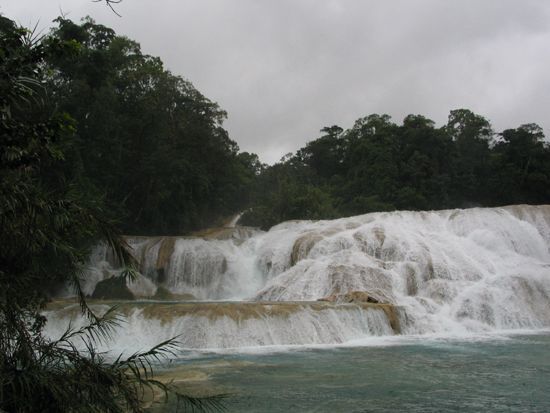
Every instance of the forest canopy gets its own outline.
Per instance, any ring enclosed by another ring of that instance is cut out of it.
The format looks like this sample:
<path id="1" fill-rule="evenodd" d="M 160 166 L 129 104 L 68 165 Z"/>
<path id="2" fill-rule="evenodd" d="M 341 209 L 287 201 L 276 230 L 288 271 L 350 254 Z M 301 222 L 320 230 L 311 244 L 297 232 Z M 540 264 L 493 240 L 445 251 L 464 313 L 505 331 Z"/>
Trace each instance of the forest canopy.
<path id="1" fill-rule="evenodd" d="M 374 114 L 358 119 L 350 129 L 333 126 L 323 128 L 321 137 L 309 142 L 294 154 L 287 155 L 278 163 L 265 169 L 256 181 L 251 209 L 243 216 L 242 223 L 267 228 L 286 219 L 328 219 L 379 211 L 402 210 L 426 210 L 480 206 L 495 206 L 524 203 L 541 204 L 550 202 L 550 147 L 544 136 L 542 128 L 535 124 L 528 124 L 496 133 L 487 119 L 466 109 L 450 111 L 447 124 L 437 128 L 432 120 L 420 115 L 408 115 L 399 126 L 387 115 Z"/>
<path id="2" fill-rule="evenodd" d="M 63 148 L 64 170 L 73 185 L 102 208 L 109 219 L 114 220 L 124 233 L 140 235 L 176 235 L 218 224 L 231 215 L 246 211 L 241 222 L 266 229 L 279 222 L 291 219 L 326 219 L 377 211 L 401 209 L 419 210 L 526 203 L 537 204 L 550 202 L 550 149 L 541 128 L 534 123 L 496 133 L 486 118 L 467 109 L 452 110 L 445 125 L 438 127 L 435 122 L 421 115 L 408 115 L 401 124 L 394 123 L 388 115 L 372 114 L 359 119 L 348 130 L 336 125 L 321 128 L 321 136 L 271 166 L 262 164 L 257 155 L 241 151 L 223 127 L 226 112 L 199 92 L 189 81 L 165 69 L 160 58 L 143 54 L 139 44 L 88 18 L 78 23 L 59 16 L 54 27 L 41 41 L 44 46 L 44 83 L 51 105 L 70 120 L 74 132 Z"/>
<path id="3" fill-rule="evenodd" d="M 112 217 L 119 220 L 121 229 L 127 233 L 154 234 L 179 234 L 211 224 L 219 217 L 229 215 L 247 206 L 248 189 L 255 176 L 258 160 L 254 155 L 239 152 L 239 148 L 221 125 L 227 114 L 215 103 L 205 97 L 188 81 L 165 69 L 160 58 L 142 54 L 139 44 L 88 18 L 78 24 L 61 17 L 56 20 L 57 25 L 44 41 L 48 45 L 58 45 L 56 52 L 46 55 L 48 70 L 47 86 L 60 111 L 68 113 L 75 122 L 76 130 L 68 156 L 68 166 L 89 194 L 100 197 Z"/>

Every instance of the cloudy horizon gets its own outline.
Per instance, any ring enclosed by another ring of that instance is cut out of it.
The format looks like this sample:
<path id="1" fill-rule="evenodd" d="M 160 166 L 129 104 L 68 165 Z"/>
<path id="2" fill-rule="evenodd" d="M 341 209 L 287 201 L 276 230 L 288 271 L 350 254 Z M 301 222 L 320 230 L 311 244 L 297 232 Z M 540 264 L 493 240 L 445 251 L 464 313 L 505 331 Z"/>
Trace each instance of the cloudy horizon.
<path id="1" fill-rule="evenodd" d="M 283 0 L 279 1 L 255 0 L 191 0 L 183 2 L 174 0 L 125 0 L 114 7 L 123 17 L 117 17 L 106 5 L 86 0 L 9 0 L 0 9 L 0 13 L 25 26 L 49 27 L 53 19 L 60 14 L 77 21 L 86 15 L 141 44 L 143 52 L 160 57 L 170 71 L 191 81 L 197 89 L 229 113 L 224 126 L 242 150 L 257 153 L 263 162 L 272 163 L 318 136 L 322 127 L 336 124 L 349 129 L 357 118 L 373 113 L 388 113 L 397 124 L 409 113 L 421 114 L 443 125 L 451 109 L 467 108 L 487 118 L 497 132 L 527 123 L 538 123 L 550 136 L 550 76 L 550 2 L 499 0 L 448 2 L 437 0 L 354 1 L 350 0 Z"/>

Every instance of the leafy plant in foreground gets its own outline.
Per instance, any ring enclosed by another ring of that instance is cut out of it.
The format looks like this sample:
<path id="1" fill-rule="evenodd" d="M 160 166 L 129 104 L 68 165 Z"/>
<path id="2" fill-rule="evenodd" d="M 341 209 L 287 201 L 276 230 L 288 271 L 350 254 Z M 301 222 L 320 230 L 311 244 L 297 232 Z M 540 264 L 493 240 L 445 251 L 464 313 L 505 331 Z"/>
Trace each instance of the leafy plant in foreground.
<path id="1" fill-rule="evenodd" d="M 80 270 L 88 255 L 89 247 L 99 239 L 105 239 L 122 263 L 132 263 L 125 243 L 113 226 L 105 219 L 101 199 L 92 197 L 84 191 L 65 161 L 65 154 L 70 150 L 75 126 L 72 118 L 52 105 L 44 86 L 44 59 L 47 53 L 59 52 L 60 44 L 52 43 L 49 50 L 27 30 L 19 28 L 10 20 L 0 16 L 0 246 L 0 375 L 0 412 L 140 412 L 144 409 L 143 398 L 147 389 L 157 388 L 166 393 L 174 390 L 172 386 L 153 379 L 153 363 L 174 352 L 176 340 L 164 341 L 148 351 L 110 362 L 95 347 L 109 338 L 120 320 L 112 309 L 102 316 L 96 315 L 87 304 L 80 288 Z M 60 339 L 52 341 L 43 335 L 46 318 L 42 315 L 50 289 L 69 282 L 76 288 L 83 313 L 88 317 L 89 324 L 79 329 L 68 329 Z M 219 397 L 198 399 L 175 392 L 182 408 L 190 410 L 221 407 Z"/>

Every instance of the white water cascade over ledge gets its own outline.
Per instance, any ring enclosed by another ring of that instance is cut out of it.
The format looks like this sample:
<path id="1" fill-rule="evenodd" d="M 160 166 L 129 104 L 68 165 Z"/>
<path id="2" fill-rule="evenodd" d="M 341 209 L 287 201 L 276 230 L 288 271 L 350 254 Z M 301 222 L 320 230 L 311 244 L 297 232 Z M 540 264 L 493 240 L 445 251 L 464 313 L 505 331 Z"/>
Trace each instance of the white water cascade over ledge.
<path id="1" fill-rule="evenodd" d="M 128 237 L 139 263 L 141 276 L 128 286 L 138 300 L 120 306 L 127 319 L 111 350 L 142 349 L 179 334 L 184 347 L 196 349 L 237 348 L 276 345 L 338 344 L 360 340 L 366 337 L 400 334 L 470 334 L 519 329 L 541 329 L 550 327 L 550 206 L 517 205 L 508 207 L 416 212 L 409 211 L 378 213 L 327 221 L 295 221 L 282 223 L 265 232 L 243 227 L 227 228 L 203 237 Z M 98 246 L 92 255 L 84 287 L 86 294 L 92 294 L 97 283 L 115 273 L 117 269 L 104 246 Z M 76 305 L 57 305 L 48 310 L 47 334 L 58 337 L 72 318 L 75 325 L 82 322 Z M 333 299 L 352 292 L 362 292 L 383 304 L 316 301 L 325 298 Z M 161 302 L 153 297 L 160 287 L 172 294 L 170 302 Z M 99 310 L 111 303 L 92 304 Z"/>

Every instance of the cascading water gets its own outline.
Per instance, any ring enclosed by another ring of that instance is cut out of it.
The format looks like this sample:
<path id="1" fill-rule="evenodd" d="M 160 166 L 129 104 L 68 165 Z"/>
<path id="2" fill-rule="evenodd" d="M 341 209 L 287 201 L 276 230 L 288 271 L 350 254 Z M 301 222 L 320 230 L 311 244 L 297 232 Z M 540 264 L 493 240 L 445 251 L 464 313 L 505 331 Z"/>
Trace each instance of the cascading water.
<path id="1" fill-rule="evenodd" d="M 223 229 L 204 238 L 182 237 L 128 238 L 140 265 L 141 279 L 128 285 L 137 296 L 152 297 L 158 285 L 176 294 L 190 294 L 197 300 L 249 300 L 263 302 L 300 302 L 300 305 L 286 304 L 285 311 L 272 311 L 273 303 L 261 304 L 251 313 L 235 317 L 233 310 L 213 311 L 211 303 L 196 303 L 183 312 L 174 310 L 178 304 L 147 304 L 160 310 L 155 312 L 137 304 L 135 308 L 126 310 L 129 320 L 126 329 L 142 337 L 141 342 L 181 334 L 186 347 L 199 348 L 256 346 L 260 345 L 339 343 L 370 335 L 445 333 L 463 334 L 512 329 L 536 329 L 550 327 L 550 206 L 532 206 L 520 205 L 501 208 L 481 208 L 427 212 L 400 212 L 378 213 L 329 221 L 300 221 L 283 223 L 266 232 L 237 227 Z M 399 331 L 392 327 L 387 314 L 374 306 L 366 307 L 357 304 L 311 303 L 319 299 L 340 300 L 347 292 L 363 292 L 377 301 L 394 305 L 400 326 Z M 98 246 L 92 257 L 84 292 L 91 293 L 96 283 L 114 273 L 117 267 L 104 247 Z M 48 330 L 54 336 L 69 317 L 68 313 L 56 312 Z M 243 306 L 243 303 L 225 303 L 226 308 Z"/>
<path id="2" fill-rule="evenodd" d="M 383 301 L 402 306 L 408 318 L 403 324 L 403 332 L 412 333 L 485 331 L 497 329 L 538 328 L 550 325 L 550 206 L 515 206 L 506 208 L 457 210 L 430 212 L 403 212 L 379 213 L 331 221 L 317 222 L 285 223 L 271 229 L 267 236 L 287 240 L 288 244 L 270 257 L 272 267 L 283 267 L 285 271 L 273 276 L 255 298 L 264 300 L 310 300 L 340 292 L 363 289 Z"/>
<path id="3" fill-rule="evenodd" d="M 116 332 L 114 343 L 109 343 L 98 348 L 101 352 L 111 350 L 115 353 L 142 350 L 152 347 L 162 341 L 177 337 L 179 342 L 184 349 L 209 349 L 291 345 L 310 345 L 330 343 L 341 343 L 367 336 L 393 335 L 398 326 L 396 322 L 397 314 L 391 306 L 375 306 L 371 304 L 346 304 L 335 306 L 329 303 L 282 303 L 227 302 L 181 303 L 136 302 L 129 304 L 119 304 L 118 311 L 123 313 L 125 317 L 124 326 Z M 48 311 L 45 315 L 53 320 L 46 325 L 46 333 L 53 336 L 64 330 L 71 319 L 73 328 L 83 327 L 86 322 L 76 304 L 62 309 Z M 108 309 L 111 303 L 92 304 L 94 311 L 100 314 Z"/>

